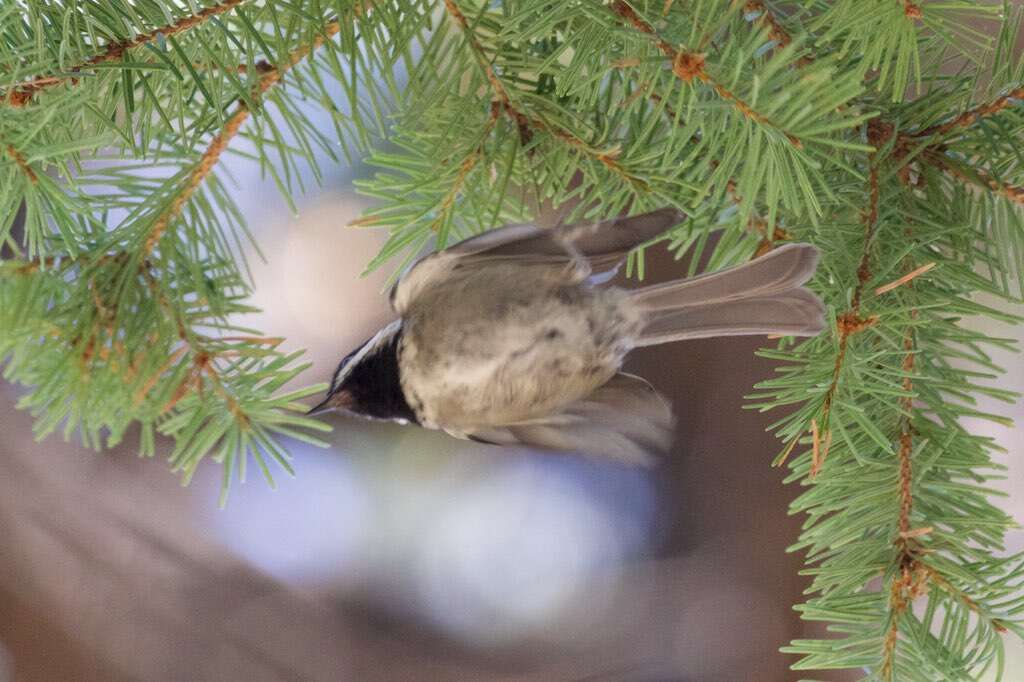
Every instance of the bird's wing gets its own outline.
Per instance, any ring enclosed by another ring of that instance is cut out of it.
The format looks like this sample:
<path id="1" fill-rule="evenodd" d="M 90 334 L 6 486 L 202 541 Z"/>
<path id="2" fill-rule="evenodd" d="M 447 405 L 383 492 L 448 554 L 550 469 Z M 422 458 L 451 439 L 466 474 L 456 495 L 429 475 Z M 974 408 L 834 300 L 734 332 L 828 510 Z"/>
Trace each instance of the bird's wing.
<path id="1" fill-rule="evenodd" d="M 498 260 L 515 260 L 526 265 L 549 265 L 560 268 L 571 261 L 569 246 L 588 260 L 596 273 L 614 268 L 624 259 L 630 250 L 658 236 L 685 218 L 684 213 L 672 208 L 666 208 L 636 216 L 586 222 L 552 228 L 543 228 L 528 224 L 508 225 L 467 239 L 421 259 L 404 274 L 392 290 L 390 297 L 396 313 L 403 314 L 412 301 L 439 281 L 444 281 L 456 267 L 462 268 L 484 266 Z"/>
<path id="2" fill-rule="evenodd" d="M 674 427 L 674 418 L 668 403 L 648 382 L 637 376 L 620 372 L 589 396 L 569 405 L 562 413 L 504 426 L 480 428 L 464 433 L 471 440 L 500 445 L 519 445 L 547 450 L 566 451 L 590 456 L 607 458 L 634 465 L 652 465 L 657 456 L 666 454 L 671 446 Z"/>

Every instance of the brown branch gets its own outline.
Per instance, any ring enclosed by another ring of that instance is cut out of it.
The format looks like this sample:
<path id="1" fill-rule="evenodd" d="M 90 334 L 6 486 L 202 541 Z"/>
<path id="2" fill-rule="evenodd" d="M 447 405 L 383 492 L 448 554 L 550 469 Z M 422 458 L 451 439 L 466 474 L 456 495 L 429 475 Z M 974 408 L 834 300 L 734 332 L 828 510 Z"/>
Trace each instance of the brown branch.
<path id="1" fill-rule="evenodd" d="M 3 261 L 4 265 L 14 265 L 14 273 L 20 275 L 31 275 L 43 268 L 48 268 L 58 264 L 61 272 L 74 264 L 83 262 L 88 256 L 73 257 L 68 255 L 38 257 L 25 261 L 7 260 Z M 103 254 L 91 261 L 98 265 L 114 262 L 124 262 L 128 257 L 127 252 L 116 252 Z"/>
<path id="2" fill-rule="evenodd" d="M 951 162 L 949 158 L 937 152 L 924 152 L 923 157 L 954 177 L 969 184 L 988 189 L 1019 205 L 1024 205 L 1024 187 L 1008 184 L 997 180 L 984 171 L 972 167 L 970 174 Z"/>
<path id="3" fill-rule="evenodd" d="M 143 274 L 154 293 L 158 304 L 168 310 L 178 327 L 178 335 L 184 345 L 171 357 L 179 355 L 185 348 L 192 356 L 192 367 L 169 400 L 161 409 L 161 413 L 168 411 L 188 393 L 194 385 L 201 391 L 202 385 L 201 375 L 206 375 L 217 394 L 223 398 L 229 411 L 243 424 L 249 420 L 237 401 L 224 387 L 214 361 L 218 353 L 196 345 L 190 338 L 185 324 L 159 291 L 148 270 L 143 269 Z M 143 248 L 145 255 L 152 252 L 174 218 L 178 216 L 184 205 L 209 174 L 229 142 L 237 133 L 252 111 L 244 101 L 238 100 L 235 111 L 212 141 L 189 176 L 188 180 L 169 207 L 159 216 L 150 229 Z M 258 101 L 266 91 L 281 81 L 284 74 L 340 30 L 340 23 L 332 20 L 311 43 L 293 50 L 281 64 L 259 68 L 261 76 L 252 93 L 252 99 Z M 159 369 L 135 398 L 139 402 L 144 399 L 168 367 Z M 277 344 L 275 339 L 244 337 L 224 337 L 228 339 Z M 357 16 L 364 10 L 362 4 L 355 7 Z"/>
<path id="4" fill-rule="evenodd" d="M 748 221 L 747 231 L 762 236 L 752 258 L 757 258 L 773 249 L 777 242 L 794 240 L 793 234 L 777 225 L 769 231 L 767 221 L 759 215 L 752 215 Z M 734 181 L 730 180 L 728 189 L 734 202 L 738 205 L 742 202 L 742 198 L 736 193 Z"/>
<path id="5" fill-rule="evenodd" d="M 189 345 L 183 345 L 173 352 L 169 357 L 152 375 L 143 386 L 138 389 L 134 397 L 134 403 L 136 407 L 142 404 L 147 396 L 152 390 L 158 384 L 164 373 L 177 363 L 189 349 Z"/>
<path id="6" fill-rule="evenodd" d="M 185 322 L 160 290 L 158 284 L 147 267 L 140 271 L 157 303 L 175 323 L 181 344 L 171 355 L 169 359 L 152 375 L 136 394 L 134 400 L 136 406 L 140 405 L 159 382 L 163 375 L 187 353 L 191 356 L 191 367 L 170 398 L 160 409 L 160 414 L 165 414 L 190 392 L 194 385 L 197 390 L 202 391 L 202 374 L 208 377 L 218 395 L 222 397 L 228 409 L 237 420 L 244 425 L 249 422 L 249 418 L 242 410 L 237 400 L 224 387 L 213 360 L 227 353 L 214 351 L 192 340 Z M 257 337 L 255 341 L 263 343 L 276 340 Z M 224 337 L 225 339 L 234 338 L 249 339 L 253 337 Z M 224 339 L 212 339 L 218 341 Z"/>
<path id="7" fill-rule="evenodd" d="M 139 390 L 135 397 L 136 404 L 140 404 L 155 386 L 163 374 L 186 352 L 192 355 L 192 368 L 161 411 L 165 412 L 184 397 L 195 384 L 201 391 L 201 376 L 205 374 L 216 392 L 224 399 L 228 409 L 240 421 L 245 422 L 249 419 L 242 411 L 236 399 L 228 393 L 220 379 L 214 360 L 220 353 L 201 347 L 191 340 L 185 323 L 160 291 L 145 255 L 152 252 L 172 221 L 177 217 L 185 204 L 212 170 L 229 142 L 237 133 L 251 112 L 245 101 L 239 100 L 233 113 L 205 151 L 170 206 L 159 215 L 150 229 L 143 246 L 143 261 L 139 270 L 154 295 L 155 300 L 177 324 L 178 336 L 183 343 Z M 265 92 L 280 81 L 285 73 L 341 29 L 338 21 L 329 22 L 312 43 L 293 50 L 281 64 L 275 66 L 257 67 L 262 75 L 253 90 L 252 99 L 258 101 Z M 258 337 L 226 337 L 221 340 L 237 340 L 276 345 L 280 340 Z M 46 262 L 55 263 L 53 256 L 25 264 L 19 271 L 33 272 Z M 84 354 L 86 362 L 92 357 L 92 343 L 90 339 Z M 106 310 L 101 301 L 95 301 L 101 316 Z M 111 257 L 123 260 L 126 254 L 122 253 Z M 361 6 L 356 7 L 357 14 L 362 11 Z"/>
<path id="8" fill-rule="evenodd" d="M 916 342 L 913 323 L 919 317 L 916 309 L 911 312 L 912 324 L 907 327 L 903 336 L 902 383 L 902 395 L 899 400 L 900 414 L 899 420 L 900 426 L 898 454 L 899 468 L 898 477 L 899 501 L 896 565 L 900 575 L 892 581 L 889 604 L 891 624 L 883 645 L 881 672 L 882 679 L 892 680 L 898 637 L 899 622 L 913 601 L 927 591 L 930 583 L 952 587 L 940 574 L 919 559 L 927 551 L 919 543 L 918 538 L 930 534 L 933 527 L 911 528 L 911 515 L 913 508 L 913 465 L 914 433 L 913 396 L 916 353 Z M 904 284 L 913 289 L 916 276 L 932 268 L 933 263 L 915 269 L 913 260 L 909 256 L 905 260 L 908 273 L 891 286 L 880 288 L 886 290 Z M 976 611 L 976 606 L 969 599 L 965 602 Z M 913 235 L 909 228 L 905 231 L 909 239 Z"/>
<path id="9" fill-rule="evenodd" d="M 828 431 L 823 443 L 818 427 L 817 420 L 812 419 L 811 423 L 812 443 L 812 471 L 817 472 L 827 456 L 831 443 L 831 431 Z"/>
<path id="10" fill-rule="evenodd" d="M 431 224 L 430 229 L 436 233 L 440 231 L 441 226 L 449 214 L 460 191 L 465 183 L 466 178 L 482 157 L 484 145 L 499 117 L 501 112 L 501 107 L 499 101 L 493 100 L 491 108 L 491 113 L 481 137 L 481 141 L 462 162 L 451 186 L 441 202 L 438 216 Z"/>
<path id="11" fill-rule="evenodd" d="M 894 610 L 891 617 L 891 622 L 883 646 L 883 654 L 881 670 L 881 680 L 893 680 L 893 662 L 898 635 L 899 619 L 902 614 L 902 609 L 897 612 Z M 895 599 L 894 594 L 899 593 L 894 589 L 890 597 L 890 604 L 895 603 Z"/>
<path id="12" fill-rule="evenodd" d="M 881 295 L 906 284 L 929 271 L 936 266 L 936 262 L 930 262 L 911 271 L 894 281 L 882 286 L 876 288 L 874 292 L 876 296 Z"/>
<path id="13" fill-rule="evenodd" d="M 197 190 L 216 165 L 232 137 L 236 136 L 252 112 L 246 102 L 240 99 L 234 111 L 211 141 L 182 188 L 166 210 L 158 216 L 145 239 L 142 249 L 144 255 L 152 253 L 170 224 L 180 213 L 185 204 Z M 280 82 L 287 71 L 341 30 L 340 22 L 332 22 L 324 27 L 323 33 L 317 35 L 311 44 L 302 46 L 292 50 L 280 65 L 272 66 L 260 61 L 255 68 L 261 75 L 252 93 L 252 98 L 257 101 L 269 89 Z M 359 3 L 354 10 L 357 16 L 366 9 Z M 7 151 L 17 162 L 19 158 L 9 145 Z M 32 171 L 27 166 L 27 173 Z"/>
<path id="14" fill-rule="evenodd" d="M 983 171 L 976 169 L 974 171 L 977 177 L 977 181 L 982 183 L 991 190 L 1003 196 L 1013 202 L 1019 205 L 1024 205 L 1024 187 L 1001 182 L 993 178 Z M 954 168 L 951 172 L 955 175 L 958 174 Z"/>
<path id="15" fill-rule="evenodd" d="M 772 11 L 766 6 L 762 0 L 748 0 L 745 6 L 746 12 L 755 12 L 759 14 L 759 20 L 763 22 L 768 26 L 769 32 L 769 36 L 781 47 L 785 47 L 792 43 L 792 38 Z"/>
<path id="16" fill-rule="evenodd" d="M 936 136 L 944 136 L 960 128 L 968 128 L 979 120 L 996 114 L 1012 106 L 1017 101 L 1024 99 L 1024 87 L 1019 87 L 1000 97 L 990 102 L 979 105 L 964 112 L 945 123 L 935 125 L 918 132 L 908 136 L 916 139 Z"/>
<path id="17" fill-rule="evenodd" d="M 899 575 L 894 579 L 890 588 L 889 606 L 890 610 L 890 624 L 883 644 L 882 661 L 880 668 L 880 679 L 894 681 L 894 666 L 900 620 L 909 607 L 913 600 L 927 592 L 930 574 L 928 568 L 914 558 L 901 563 L 898 569 Z"/>
<path id="18" fill-rule="evenodd" d="M 226 13 L 247 0 L 223 0 L 223 2 L 203 9 L 195 14 L 183 17 L 172 23 L 145 33 L 140 34 L 129 40 L 117 41 L 110 44 L 101 52 L 81 63 L 68 69 L 69 74 L 56 76 L 42 76 L 34 78 L 0 95 L 0 101 L 15 107 L 23 107 L 31 101 L 37 92 L 67 81 L 77 81 L 76 74 L 92 66 L 120 59 L 126 51 L 157 40 L 159 36 L 169 37 L 185 31 L 203 23 L 216 16 Z"/>
<path id="19" fill-rule="evenodd" d="M 880 193 L 878 164 L 874 152 L 869 156 L 868 197 L 868 207 L 864 214 L 864 237 L 861 257 L 857 272 L 857 279 L 849 309 L 838 317 L 839 346 L 834 365 L 831 381 L 825 395 L 822 406 L 821 429 L 826 433 L 826 438 L 830 438 L 829 419 L 845 361 L 850 337 L 877 323 L 878 318 L 874 316 L 862 317 L 861 306 L 864 289 L 872 276 L 870 265 L 870 249 L 877 229 Z M 876 150 L 892 135 L 892 127 L 874 118 L 868 125 L 868 140 Z M 810 474 L 813 478 L 819 473 L 824 456 L 811 469 Z"/>
<path id="20" fill-rule="evenodd" d="M 792 38 L 788 31 L 783 26 L 774 12 L 764 4 L 763 0 L 748 0 L 745 7 L 748 12 L 757 12 L 759 16 L 759 21 L 765 24 L 768 28 L 769 37 L 777 43 L 780 48 L 784 48 L 792 43 Z M 803 68 L 815 62 L 813 57 L 805 54 L 797 59 L 795 63 L 797 67 Z"/>
<path id="21" fill-rule="evenodd" d="M 227 391 L 220 378 L 220 374 L 213 362 L 215 355 L 200 350 L 194 361 L 199 374 L 206 374 L 209 378 L 215 392 L 221 397 L 236 420 L 244 426 L 250 422 L 250 418 L 241 408 L 236 398 Z"/>
<path id="22" fill-rule="evenodd" d="M 244 101 L 238 100 L 234 114 L 230 116 L 221 130 L 213 139 L 190 174 L 184 186 L 164 212 L 160 214 L 150 229 L 144 244 L 143 253 L 147 255 L 152 252 L 172 221 L 178 216 L 186 203 L 213 169 L 227 145 L 238 132 L 251 113 L 249 106 Z M 264 93 L 279 82 L 285 73 L 340 30 L 340 22 L 334 21 L 325 25 L 323 32 L 316 37 L 312 43 L 293 50 L 282 63 L 265 70 L 259 80 L 252 93 L 252 99 L 258 101 Z"/>
<path id="23" fill-rule="evenodd" d="M 37 258 L 26 261 L 19 262 L 14 260 L 5 260 L 3 265 L 9 265 L 13 266 L 13 274 L 25 276 L 33 274 L 41 269 L 44 265 L 48 267 L 57 261 L 55 257 L 50 256 L 43 258 Z"/>
<path id="24" fill-rule="evenodd" d="M 784 48 L 792 43 L 792 38 L 788 31 L 784 28 L 775 13 L 760 0 L 750 0 L 747 4 L 747 10 L 760 12 L 759 20 L 767 24 L 769 31 L 769 36 L 779 44 L 779 47 Z M 810 65 L 814 62 L 814 57 L 809 54 L 804 54 L 797 59 L 795 64 L 799 69 Z"/>
<path id="25" fill-rule="evenodd" d="M 656 106 L 662 106 L 667 119 L 677 125 L 684 126 L 685 123 L 674 108 L 660 95 L 653 89 L 651 81 L 639 81 L 636 73 L 630 73 L 630 77 L 636 82 L 637 87 L 619 106 L 624 109 L 628 107 L 639 97 L 644 96 Z M 639 58 L 625 58 L 612 63 L 612 67 L 622 69 L 631 68 L 640 64 Z M 696 133 L 690 136 L 690 141 L 695 144 L 700 143 L 700 137 Z M 717 160 L 713 164 L 717 165 Z"/>
<path id="26" fill-rule="evenodd" d="M 755 110 L 741 98 L 712 77 L 706 70 L 704 55 L 700 53 L 677 49 L 658 35 L 654 27 L 637 14 L 625 0 L 615 0 L 611 6 L 611 11 L 638 31 L 648 36 L 671 63 L 673 75 L 690 85 L 695 79 L 708 85 L 724 100 L 731 103 L 744 116 L 781 132 L 795 148 L 802 148 L 802 142 L 795 136 L 787 132 L 766 116 Z"/>
<path id="27" fill-rule="evenodd" d="M 38 182 L 38 178 L 35 172 L 28 163 L 23 154 L 12 145 L 8 144 L 5 149 L 7 154 L 28 178 L 30 182 L 34 184 Z"/>
<path id="28" fill-rule="evenodd" d="M 988 623 L 994 629 L 999 632 L 1006 632 L 1007 628 L 1002 619 L 994 617 L 990 614 L 986 613 L 979 605 L 977 601 L 951 583 L 935 570 L 929 566 L 925 567 L 929 574 L 929 579 L 938 587 L 960 601 L 980 618 Z"/>
<path id="29" fill-rule="evenodd" d="M 916 349 L 914 329 L 910 325 L 905 331 L 903 338 L 904 356 L 900 366 L 903 372 L 902 387 L 903 394 L 900 399 L 900 429 L 898 454 L 899 466 L 898 481 L 900 502 L 898 516 L 898 535 L 895 542 L 898 549 L 896 561 L 901 575 L 894 580 L 890 590 L 890 612 L 891 624 L 883 646 L 881 671 L 882 679 L 893 680 L 893 667 L 898 639 L 899 622 L 911 602 L 926 591 L 929 580 L 934 581 L 936 577 L 945 582 L 935 571 L 925 566 L 918 560 L 921 550 L 917 538 L 931 533 L 931 527 L 911 529 L 911 515 L 913 507 L 913 398 Z M 903 279 L 910 288 L 914 286 L 912 281 L 916 275 L 931 268 L 914 268 L 912 262 L 908 257 L 907 264 L 909 271 Z M 915 309 L 911 314 L 911 320 L 917 320 L 918 313 Z"/>
<path id="30" fill-rule="evenodd" d="M 900 541 L 905 543 L 909 540 L 910 526 L 910 516 L 913 504 L 912 489 L 912 472 L 913 432 L 912 421 L 913 397 L 913 382 L 912 378 L 915 362 L 915 342 L 913 330 L 909 328 L 905 333 L 903 343 L 905 354 L 901 367 L 904 373 L 902 387 L 904 394 L 900 401 L 903 414 L 899 444 L 899 466 L 900 496 L 899 529 L 901 536 Z M 917 318 L 917 311 L 911 313 L 913 318 Z"/>
<path id="31" fill-rule="evenodd" d="M 776 225 L 769 234 L 767 221 L 762 217 L 755 214 L 748 219 L 747 231 L 760 235 L 761 239 L 751 259 L 757 258 L 774 248 L 776 242 L 793 240 L 793 236 L 790 232 Z M 647 98 L 657 106 L 663 106 L 667 118 L 674 123 L 683 124 L 675 110 L 668 104 L 653 89 L 646 93 Z M 726 191 L 733 203 L 739 207 L 742 203 L 742 197 L 737 190 L 737 183 L 733 177 L 726 181 Z M 650 82 L 639 82 L 637 89 L 619 106 L 627 107 L 636 99 L 645 94 L 645 90 L 650 89 Z M 615 68 L 628 68 L 639 65 L 640 61 L 636 58 L 626 58 L 612 63 Z M 700 144 L 700 137 L 695 133 L 689 140 L 694 144 Z M 709 163 L 712 171 L 721 163 L 713 158 Z"/>
<path id="32" fill-rule="evenodd" d="M 227 121 L 222 129 L 214 138 L 190 174 L 188 180 L 182 190 L 178 192 L 171 204 L 156 220 L 149 232 L 143 247 L 143 253 L 147 255 L 152 252 L 174 218 L 179 215 L 184 205 L 191 197 L 211 171 L 229 142 L 237 133 L 250 114 L 250 109 L 240 101 L 235 112 Z M 274 71 L 267 75 L 278 74 Z M 265 80 L 261 78 L 261 85 Z"/>
<path id="33" fill-rule="evenodd" d="M 538 123 L 531 120 L 526 114 L 513 104 L 508 91 L 494 70 L 493 66 L 487 58 L 483 47 L 462 11 L 454 0 L 444 0 L 445 7 L 449 15 L 463 33 L 475 58 L 483 70 L 498 104 L 498 109 L 506 114 L 518 128 L 520 136 L 521 143 L 527 145 L 532 138 L 532 128 Z M 492 115 L 495 110 L 492 105 Z"/>
<path id="34" fill-rule="evenodd" d="M 257 345 L 267 345 L 275 347 L 286 341 L 284 337 L 261 337 L 242 335 L 240 336 L 230 336 L 206 337 L 206 340 L 210 341 L 223 343 L 230 342 L 234 342 Z"/>
<path id="35" fill-rule="evenodd" d="M 518 128 L 521 140 L 525 145 L 531 139 L 534 131 L 543 131 L 571 147 L 580 150 L 612 171 L 637 188 L 646 191 L 647 183 L 629 173 L 615 158 L 616 154 L 614 150 L 601 152 L 593 148 L 583 140 L 571 133 L 562 129 L 553 127 L 539 118 L 530 114 L 512 101 L 507 89 L 498 76 L 490 62 L 486 57 L 483 47 L 472 30 L 466 17 L 454 0 L 444 0 L 445 7 L 449 15 L 464 34 L 476 59 L 482 68 L 500 107 Z"/>
<path id="36" fill-rule="evenodd" d="M 187 351 L 192 355 L 192 367 L 169 400 L 161 409 L 161 413 L 168 411 L 188 393 L 194 385 L 201 391 L 202 387 L 201 375 L 206 375 L 217 394 L 223 398 L 229 411 L 243 424 L 249 420 L 237 401 L 224 387 L 214 361 L 218 353 L 196 345 L 189 337 L 185 324 L 159 291 L 148 270 L 143 269 L 143 274 L 154 293 L 158 303 L 168 311 L 178 326 L 178 333 L 183 345 L 172 355 L 172 359 Z M 235 111 L 212 141 L 189 176 L 188 180 L 169 207 L 156 220 L 150 230 L 143 247 L 144 255 L 152 252 L 174 218 L 178 216 L 184 205 L 209 174 L 229 142 L 237 133 L 252 111 L 244 101 L 238 100 Z M 312 43 L 293 50 L 281 64 L 261 69 L 262 74 L 252 94 L 252 99 L 258 101 L 264 93 L 279 82 L 287 71 L 307 56 L 340 30 L 340 22 L 329 22 Z M 136 402 L 140 404 L 170 366 L 165 363 L 136 395 Z M 228 337 L 264 343 L 274 343 L 275 339 L 244 337 Z M 356 9 L 357 14 L 363 10 L 360 4 Z"/>
<path id="37" fill-rule="evenodd" d="M 914 20 L 918 20 L 923 18 L 923 11 L 919 5 L 911 0 L 903 0 L 904 13 L 907 18 Z"/>
<path id="38" fill-rule="evenodd" d="M 496 97 L 511 115 L 514 115 L 515 109 L 511 104 L 511 100 L 504 85 L 497 76 L 490 62 L 485 58 L 483 47 L 470 27 L 466 17 L 454 0 L 444 0 L 446 10 L 456 24 L 465 35 L 476 57 L 483 68 Z"/>
<path id="39" fill-rule="evenodd" d="M 916 542 L 916 537 L 911 530 L 910 519 L 913 506 L 912 484 L 913 480 L 912 456 L 913 452 L 913 392 L 914 388 L 913 377 L 915 368 L 916 350 L 914 327 L 909 326 L 904 333 L 903 341 L 904 357 L 900 366 L 903 372 L 902 387 L 903 394 L 900 400 L 901 415 L 898 457 L 900 466 L 899 473 L 900 506 L 898 523 L 899 535 L 897 542 L 901 549 L 902 561 L 909 561 L 913 552 L 911 544 Z M 913 287 L 910 275 L 920 271 L 919 267 L 908 272 L 908 286 Z M 911 318 L 914 322 L 918 317 L 918 310 L 912 310 Z M 912 268 L 913 263 L 909 261 L 908 266 Z"/>

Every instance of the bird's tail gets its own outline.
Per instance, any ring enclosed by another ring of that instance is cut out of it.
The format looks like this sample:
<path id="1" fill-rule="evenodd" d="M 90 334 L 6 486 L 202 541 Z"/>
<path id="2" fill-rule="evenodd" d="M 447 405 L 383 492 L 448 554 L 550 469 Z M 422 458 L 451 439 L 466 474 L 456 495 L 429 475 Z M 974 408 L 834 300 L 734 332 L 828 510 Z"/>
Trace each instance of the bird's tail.
<path id="1" fill-rule="evenodd" d="M 816 295 L 802 286 L 815 272 L 819 254 L 814 246 L 807 244 L 787 244 L 745 264 L 692 278 L 643 287 L 632 291 L 633 301 L 645 312 L 646 324 L 636 346 L 654 345 L 671 341 L 709 337 L 771 334 L 801 336 L 815 336 L 825 327 L 824 306 Z"/>

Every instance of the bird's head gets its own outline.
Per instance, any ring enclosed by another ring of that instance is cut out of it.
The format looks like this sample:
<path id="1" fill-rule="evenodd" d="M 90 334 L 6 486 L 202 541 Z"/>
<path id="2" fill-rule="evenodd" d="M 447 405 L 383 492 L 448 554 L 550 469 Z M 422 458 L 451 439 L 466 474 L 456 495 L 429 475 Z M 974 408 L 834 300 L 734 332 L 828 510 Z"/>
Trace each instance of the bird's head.
<path id="1" fill-rule="evenodd" d="M 398 363 L 398 348 L 401 332 L 401 321 L 397 320 L 385 327 L 342 359 L 334 373 L 330 387 L 324 400 L 309 410 L 307 415 L 316 415 L 332 411 L 339 411 L 367 418 L 406 421 L 415 420 L 401 390 Z"/>

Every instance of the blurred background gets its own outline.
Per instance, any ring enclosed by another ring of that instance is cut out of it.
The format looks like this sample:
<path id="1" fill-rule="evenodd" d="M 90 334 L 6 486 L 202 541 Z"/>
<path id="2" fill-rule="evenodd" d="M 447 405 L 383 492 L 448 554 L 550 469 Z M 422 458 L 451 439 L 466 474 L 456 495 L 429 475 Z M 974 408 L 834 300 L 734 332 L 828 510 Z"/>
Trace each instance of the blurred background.
<path id="1" fill-rule="evenodd" d="M 782 485 L 783 472 L 768 465 L 779 446 L 763 430 L 773 417 L 741 409 L 743 394 L 773 368 L 753 355 L 762 338 L 686 342 L 636 351 L 626 369 L 649 378 L 673 403 L 679 418 L 676 451 L 664 464 L 648 472 L 587 459 L 469 444 L 419 429 L 334 417 L 329 450 L 291 443 L 298 477 L 277 476 L 276 491 L 257 476 L 233 490 L 226 510 L 217 509 L 220 467 L 208 462 L 186 489 L 161 461 L 139 460 L 131 446 L 99 454 L 53 438 L 35 443 L 28 414 L 14 410 L 20 389 L 0 383 L 0 680 L 229 680 L 732 681 L 797 680 L 779 646 L 811 632 L 791 608 L 807 584 L 799 555 L 786 553 L 803 521 L 786 513 L 799 487 Z M 381 245 L 379 234 L 345 227 L 366 205 L 350 189 L 364 168 L 338 169 L 320 191 L 299 198 L 296 217 L 257 168 L 238 157 L 225 160 L 237 182 L 237 199 L 269 261 L 253 260 L 261 314 L 249 323 L 308 352 L 315 366 L 301 378 L 309 383 L 328 379 L 338 359 L 391 318 L 382 290 L 386 271 L 361 279 L 360 272 Z M 1007 506 L 1024 519 L 1024 439 L 1019 431 L 980 422 L 971 428 L 997 437 L 1008 450 Z M 656 280 L 677 274 L 679 265 L 652 251 L 647 277 Z M 1024 390 L 1024 367 L 1017 356 L 997 358 L 1011 370 L 1000 385 Z M 1024 551 L 1024 533 L 1011 534 L 1009 551 Z M 1024 670 L 1021 644 L 1010 642 L 1013 660 Z M 816 680 L 853 679 L 821 672 Z M 1021 330 L 1006 328 L 999 335 L 1021 337 Z"/>

